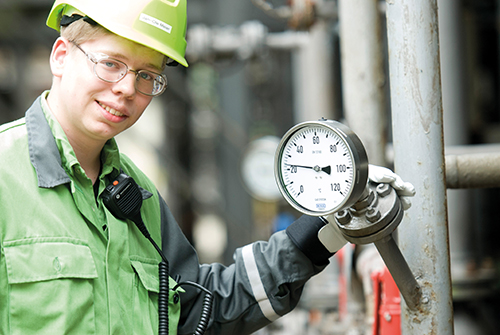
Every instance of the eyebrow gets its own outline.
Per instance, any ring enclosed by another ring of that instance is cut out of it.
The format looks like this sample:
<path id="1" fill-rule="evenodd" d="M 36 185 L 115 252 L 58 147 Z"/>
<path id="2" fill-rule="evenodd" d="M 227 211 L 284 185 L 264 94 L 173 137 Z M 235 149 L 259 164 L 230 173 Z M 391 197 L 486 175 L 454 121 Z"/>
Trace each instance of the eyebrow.
<path id="1" fill-rule="evenodd" d="M 119 58 L 125 60 L 129 60 L 129 58 L 122 54 L 118 52 L 111 51 L 107 50 L 109 51 L 99 52 L 106 55 L 112 58 Z M 147 63 L 145 64 L 146 68 L 151 68 L 155 70 L 156 72 L 161 73 L 163 72 L 163 68 L 162 70 L 161 66 L 158 66 L 152 63 Z"/>

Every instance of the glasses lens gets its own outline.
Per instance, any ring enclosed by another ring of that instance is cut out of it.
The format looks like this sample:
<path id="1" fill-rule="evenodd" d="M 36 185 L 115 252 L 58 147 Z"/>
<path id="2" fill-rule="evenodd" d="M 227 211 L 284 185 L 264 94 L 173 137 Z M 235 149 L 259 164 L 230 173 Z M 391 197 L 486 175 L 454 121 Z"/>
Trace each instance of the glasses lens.
<path id="1" fill-rule="evenodd" d="M 97 76 L 101 79 L 108 82 L 117 82 L 125 76 L 128 71 L 127 65 L 117 60 L 111 59 L 102 59 L 95 64 L 94 70 Z"/>
<path id="2" fill-rule="evenodd" d="M 148 71 L 141 70 L 137 74 L 136 89 L 143 94 L 155 96 L 161 94 L 166 88 L 167 84 L 167 80 L 165 76 L 161 75 Z"/>

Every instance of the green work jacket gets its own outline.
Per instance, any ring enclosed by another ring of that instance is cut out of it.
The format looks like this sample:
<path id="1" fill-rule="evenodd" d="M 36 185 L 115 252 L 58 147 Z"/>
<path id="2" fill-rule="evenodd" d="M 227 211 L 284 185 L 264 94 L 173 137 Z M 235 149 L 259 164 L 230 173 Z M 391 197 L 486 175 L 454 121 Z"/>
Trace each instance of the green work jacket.
<path id="1" fill-rule="evenodd" d="M 115 219 L 104 206 L 100 198 L 95 196 L 92 183 L 85 175 L 63 131 L 48 109 L 45 92 L 31 107 L 22 119 L 0 126 L 0 335 L 61 334 L 89 335 L 94 334 L 141 335 L 158 334 L 157 298 L 159 289 L 158 268 L 160 256 L 132 223 Z M 167 205 L 148 178 L 125 156 L 119 153 L 115 141 L 110 139 L 101 153 L 102 170 L 98 182 L 99 195 L 121 169 L 136 180 L 143 189 L 142 217 L 150 233 L 169 261 L 170 277 L 198 283 L 213 293 L 215 299 L 206 335 L 239 335 L 250 334 L 287 313 L 297 305 L 305 283 L 328 264 L 330 255 L 317 238 L 317 231 L 323 223 L 320 219 L 304 216 L 293 223 L 295 234 L 282 231 L 273 234 L 268 241 L 258 241 L 237 249 L 234 253 L 234 263 L 227 266 L 218 263 L 200 264 L 195 250 L 182 232 Z M 186 335 L 195 333 L 203 311 L 204 291 L 185 285 L 185 291 L 170 292 L 170 334 Z M 296 238 L 310 235 L 305 246 Z"/>
<path id="2" fill-rule="evenodd" d="M 132 223 L 116 219 L 107 211 L 100 198 L 95 197 L 92 182 L 85 175 L 62 129 L 48 109 L 44 96 L 35 102 L 23 119 L 1 126 L 0 137 L 0 335 L 111 334 L 158 334 L 158 300 L 159 285 L 158 264 L 161 260 L 156 250 Z M 127 157 L 119 154 L 115 141 L 111 139 L 104 147 L 101 157 L 103 169 L 98 181 L 100 194 L 121 169 L 133 178 L 143 189 L 143 219 L 154 240 L 161 245 L 159 198 L 154 186 Z M 170 297 L 170 334 L 176 334 L 180 304 L 172 291 Z"/>

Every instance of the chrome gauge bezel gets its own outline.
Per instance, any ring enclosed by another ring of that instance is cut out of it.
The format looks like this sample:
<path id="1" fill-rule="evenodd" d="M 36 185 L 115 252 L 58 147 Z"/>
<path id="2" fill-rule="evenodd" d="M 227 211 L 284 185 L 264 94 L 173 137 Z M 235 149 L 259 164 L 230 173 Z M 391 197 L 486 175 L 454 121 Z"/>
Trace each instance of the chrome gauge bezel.
<path id="1" fill-rule="evenodd" d="M 282 138 L 276 151 L 275 160 L 275 179 L 281 194 L 288 203 L 294 208 L 300 212 L 312 216 L 323 216 L 332 214 L 342 209 L 353 205 L 361 196 L 366 187 L 368 179 L 368 160 L 366 151 L 361 141 L 358 137 L 351 129 L 339 122 L 332 120 L 310 121 L 299 123 L 288 130 Z M 302 133 L 316 128 L 319 129 L 323 128 L 327 131 L 334 132 L 343 144 L 351 157 L 352 167 L 352 181 L 346 194 L 341 194 L 344 198 L 337 204 L 331 208 L 319 209 L 311 209 L 303 205 L 304 201 L 298 201 L 297 197 L 293 197 L 288 190 L 284 179 L 284 174 L 282 168 L 282 163 L 285 152 L 293 140 L 294 136 L 298 133 Z"/>

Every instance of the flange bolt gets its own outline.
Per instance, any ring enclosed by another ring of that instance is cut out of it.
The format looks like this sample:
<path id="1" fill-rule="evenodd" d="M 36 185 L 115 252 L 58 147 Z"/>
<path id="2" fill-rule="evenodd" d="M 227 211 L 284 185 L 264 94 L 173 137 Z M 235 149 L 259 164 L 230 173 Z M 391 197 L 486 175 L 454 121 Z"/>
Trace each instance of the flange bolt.
<path id="1" fill-rule="evenodd" d="M 368 207 L 369 207 L 375 198 L 375 196 L 374 192 L 370 189 L 367 195 L 363 198 L 359 200 L 353 205 L 352 204 L 352 209 L 356 212 L 360 212 L 364 210 Z"/>
<path id="2" fill-rule="evenodd" d="M 335 214 L 335 218 L 338 223 L 342 225 L 348 224 L 351 221 L 352 217 L 352 216 L 351 212 L 347 209 L 348 210 L 341 210 L 336 213 Z"/>
<path id="3" fill-rule="evenodd" d="M 366 214 L 366 218 L 369 222 L 374 223 L 380 219 L 381 215 L 380 211 L 376 208 L 372 207 L 369 207 L 367 210 Z"/>
<path id="4" fill-rule="evenodd" d="M 377 194 L 381 197 L 384 197 L 390 194 L 391 189 L 389 185 L 390 184 L 382 183 L 377 185 L 376 190 Z"/>

